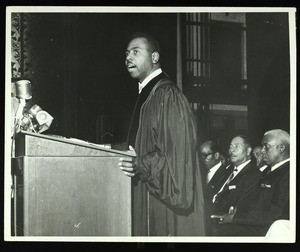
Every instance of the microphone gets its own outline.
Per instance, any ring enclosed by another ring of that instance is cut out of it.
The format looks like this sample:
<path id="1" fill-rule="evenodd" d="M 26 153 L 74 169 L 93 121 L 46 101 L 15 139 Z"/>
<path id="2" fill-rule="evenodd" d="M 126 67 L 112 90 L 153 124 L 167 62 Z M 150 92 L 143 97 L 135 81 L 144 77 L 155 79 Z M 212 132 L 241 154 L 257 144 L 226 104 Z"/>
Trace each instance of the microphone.
<path id="1" fill-rule="evenodd" d="M 16 96 L 19 100 L 19 105 L 17 110 L 16 113 L 14 122 L 15 132 L 16 134 L 19 130 L 21 125 L 21 120 L 23 115 L 23 111 L 26 104 L 26 101 L 24 100 L 28 100 L 32 98 L 31 87 L 31 82 L 28 80 L 20 80 L 15 83 L 16 92 Z"/>
<path id="2" fill-rule="evenodd" d="M 16 96 L 19 100 L 20 99 L 28 100 L 32 98 L 31 86 L 31 82 L 28 80 L 20 80 L 15 83 L 16 91 Z"/>
<path id="3" fill-rule="evenodd" d="M 22 117 L 21 127 L 25 130 L 31 130 L 36 131 L 40 133 L 48 129 L 50 126 L 54 118 L 47 112 L 43 110 L 42 109 L 41 107 L 35 104 L 31 108 L 28 112 L 28 114 L 25 114 L 23 118 Z"/>
<path id="4" fill-rule="evenodd" d="M 39 106 L 35 104 L 31 108 L 28 112 L 24 114 L 24 109 L 26 102 L 25 100 L 28 100 L 32 98 L 31 86 L 31 82 L 28 80 L 20 80 L 15 83 L 16 92 L 16 96 L 19 100 L 19 106 L 15 118 L 15 134 L 21 129 L 28 131 L 33 131 L 39 133 L 43 132 L 49 128 L 54 118 L 50 114 L 45 111 Z"/>

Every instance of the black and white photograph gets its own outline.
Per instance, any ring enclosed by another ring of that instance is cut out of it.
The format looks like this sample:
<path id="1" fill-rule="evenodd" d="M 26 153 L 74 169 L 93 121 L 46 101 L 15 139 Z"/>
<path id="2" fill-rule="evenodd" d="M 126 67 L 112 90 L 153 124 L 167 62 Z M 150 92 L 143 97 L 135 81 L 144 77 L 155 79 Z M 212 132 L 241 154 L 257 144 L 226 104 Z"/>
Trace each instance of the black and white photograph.
<path id="1" fill-rule="evenodd" d="M 117 7 L 7 6 L 6 11 L 5 82 L 4 213 L 4 241 L 172 242 L 215 243 L 222 242 L 296 243 L 296 8 L 286 7 Z"/>

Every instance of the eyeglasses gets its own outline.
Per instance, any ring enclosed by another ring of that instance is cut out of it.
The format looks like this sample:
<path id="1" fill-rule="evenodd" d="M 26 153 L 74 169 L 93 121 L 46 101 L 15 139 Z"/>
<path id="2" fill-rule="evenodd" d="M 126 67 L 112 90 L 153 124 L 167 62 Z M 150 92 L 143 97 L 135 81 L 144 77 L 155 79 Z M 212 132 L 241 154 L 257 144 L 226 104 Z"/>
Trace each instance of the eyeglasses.
<path id="1" fill-rule="evenodd" d="M 213 152 L 205 154 L 201 153 L 201 157 L 204 159 L 208 158 L 209 156 L 214 154 L 216 153 Z"/>

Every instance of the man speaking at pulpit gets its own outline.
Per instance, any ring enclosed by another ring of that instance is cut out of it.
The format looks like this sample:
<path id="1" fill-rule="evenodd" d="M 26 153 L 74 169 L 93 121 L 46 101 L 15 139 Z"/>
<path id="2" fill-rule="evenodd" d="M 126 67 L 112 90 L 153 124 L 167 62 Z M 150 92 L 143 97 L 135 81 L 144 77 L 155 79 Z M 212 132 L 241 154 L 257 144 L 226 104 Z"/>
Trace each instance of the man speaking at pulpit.
<path id="1" fill-rule="evenodd" d="M 133 191 L 133 235 L 138 236 L 205 236 L 205 225 L 202 184 L 198 153 L 196 147 L 197 143 L 196 126 L 194 116 L 187 99 L 178 87 L 171 81 L 166 73 L 161 69 L 160 60 L 160 47 L 158 41 L 150 35 L 141 33 L 133 36 L 127 46 L 125 64 L 130 76 L 139 82 L 139 93 L 132 116 L 127 141 L 130 151 L 136 154 L 136 158 L 130 157 L 121 157 L 119 165 L 126 175 L 132 177 Z"/>

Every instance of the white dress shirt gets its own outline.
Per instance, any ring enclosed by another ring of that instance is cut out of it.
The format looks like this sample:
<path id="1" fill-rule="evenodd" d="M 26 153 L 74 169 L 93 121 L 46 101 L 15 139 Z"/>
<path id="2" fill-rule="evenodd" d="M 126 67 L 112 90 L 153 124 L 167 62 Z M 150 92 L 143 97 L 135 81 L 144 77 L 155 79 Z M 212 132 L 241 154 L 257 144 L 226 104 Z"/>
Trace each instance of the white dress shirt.
<path id="1" fill-rule="evenodd" d="M 235 172 L 233 179 L 245 166 L 249 163 L 250 163 L 251 160 L 249 160 L 245 162 L 234 168 L 235 169 L 237 169 L 236 174 Z"/>
<path id="2" fill-rule="evenodd" d="M 262 172 L 268 167 L 267 165 L 264 165 L 258 169 Z"/>
<path id="3" fill-rule="evenodd" d="M 221 188 L 218 192 L 219 193 L 215 194 L 212 200 L 214 203 L 215 201 L 217 196 L 224 188 L 231 180 L 233 180 L 236 175 L 249 163 L 250 163 L 251 160 L 249 160 L 245 162 L 236 167 L 234 167 L 233 173 L 232 171 L 233 176 L 230 175 Z"/>
<path id="4" fill-rule="evenodd" d="M 209 183 L 209 182 L 216 172 L 221 166 L 222 165 L 221 160 L 220 162 L 211 168 L 209 170 L 207 175 L 207 179 L 206 182 Z"/>
<path id="5" fill-rule="evenodd" d="M 162 69 L 160 68 L 157 69 L 151 73 L 144 79 L 142 83 L 139 82 L 138 84 L 139 84 L 138 88 L 139 90 L 139 94 L 140 94 L 142 90 L 150 81 L 161 73 L 162 73 Z"/>
<path id="6" fill-rule="evenodd" d="M 271 167 L 271 173 L 273 171 L 285 163 L 291 160 L 290 159 L 289 157 L 288 159 L 286 159 L 278 163 Z"/>

